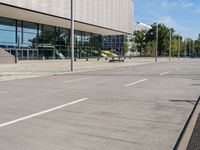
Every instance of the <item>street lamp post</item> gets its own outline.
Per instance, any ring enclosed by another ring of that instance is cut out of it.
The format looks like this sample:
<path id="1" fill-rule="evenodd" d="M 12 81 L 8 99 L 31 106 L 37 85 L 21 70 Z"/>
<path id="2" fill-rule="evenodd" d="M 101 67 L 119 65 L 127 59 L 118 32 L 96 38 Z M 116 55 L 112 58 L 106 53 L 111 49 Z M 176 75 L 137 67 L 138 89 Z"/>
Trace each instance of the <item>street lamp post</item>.
<path id="1" fill-rule="evenodd" d="M 157 62 L 158 52 L 158 35 L 159 37 L 158 32 L 158 22 L 156 25 L 156 41 L 155 54 L 155 62 Z"/>
<path id="2" fill-rule="evenodd" d="M 186 58 L 187 56 L 187 39 L 185 39 L 185 54 L 184 54 Z"/>
<path id="3" fill-rule="evenodd" d="M 189 40 L 189 59 L 192 55 L 192 42 L 193 41 Z"/>
<path id="4" fill-rule="evenodd" d="M 70 41 L 71 45 L 71 70 L 73 73 L 74 69 L 74 2 L 73 1 L 75 0 L 71 0 L 71 43 Z"/>
<path id="5" fill-rule="evenodd" d="M 193 39 L 193 57 L 195 57 L 195 41 Z"/>
<path id="6" fill-rule="evenodd" d="M 179 48 L 178 55 L 178 59 L 180 59 L 181 46 L 181 37 L 179 35 Z"/>
<path id="7" fill-rule="evenodd" d="M 171 61 L 171 56 L 172 44 L 172 29 L 170 27 L 170 39 L 169 43 L 170 41 L 169 46 L 169 61 Z"/>

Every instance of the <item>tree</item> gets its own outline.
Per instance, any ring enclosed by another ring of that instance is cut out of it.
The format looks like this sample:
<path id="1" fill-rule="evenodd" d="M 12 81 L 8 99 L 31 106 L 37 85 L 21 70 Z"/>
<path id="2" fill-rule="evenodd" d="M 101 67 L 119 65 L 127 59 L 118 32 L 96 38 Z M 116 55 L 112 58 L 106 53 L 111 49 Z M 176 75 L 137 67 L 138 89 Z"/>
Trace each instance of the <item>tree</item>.
<path id="1" fill-rule="evenodd" d="M 123 50 L 124 56 L 129 50 L 129 46 L 127 42 L 124 42 L 123 46 Z"/>
<path id="2" fill-rule="evenodd" d="M 186 52 L 187 56 L 192 56 L 192 55 L 193 49 L 192 51 L 193 47 L 193 40 L 191 38 L 187 38 L 186 41 Z"/>
<path id="3" fill-rule="evenodd" d="M 172 56 L 178 56 L 179 50 L 179 37 L 180 36 L 176 35 L 172 37 Z"/>
<path id="4" fill-rule="evenodd" d="M 152 56 L 150 57 L 155 56 L 155 41 L 149 41 L 151 42 L 147 42 L 145 48 L 145 52 L 146 56 Z"/>
<path id="5" fill-rule="evenodd" d="M 200 39 L 198 40 L 196 40 L 194 44 L 195 52 L 194 51 L 195 54 L 193 55 L 198 56 L 200 56 Z"/>
<path id="6" fill-rule="evenodd" d="M 146 38 L 146 31 L 144 30 L 140 31 L 134 31 L 133 35 L 134 41 L 136 45 L 136 47 L 139 51 L 140 53 L 140 57 L 142 54 L 142 50 L 145 48 L 146 44 L 146 40 L 145 42 Z"/>
<path id="7" fill-rule="evenodd" d="M 198 36 L 198 40 L 196 41 L 200 41 L 200 33 Z"/>
<path id="8" fill-rule="evenodd" d="M 159 34 L 158 43 L 158 56 L 165 55 L 167 55 L 169 52 L 169 46 L 170 28 L 167 27 L 163 24 L 158 24 L 158 36 Z M 155 41 L 156 37 L 156 35 L 157 23 L 155 23 L 150 27 L 152 27 L 146 34 L 146 42 L 150 42 Z M 172 33 L 171 31 L 172 35 L 173 35 L 175 31 L 173 30 L 175 29 L 171 29 Z"/>

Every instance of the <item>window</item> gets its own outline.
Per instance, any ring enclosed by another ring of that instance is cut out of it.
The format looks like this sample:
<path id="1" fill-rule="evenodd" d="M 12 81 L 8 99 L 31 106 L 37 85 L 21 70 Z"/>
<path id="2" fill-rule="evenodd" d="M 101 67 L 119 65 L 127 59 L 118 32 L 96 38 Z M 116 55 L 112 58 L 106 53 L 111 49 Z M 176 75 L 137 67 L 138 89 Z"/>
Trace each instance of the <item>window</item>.
<path id="1" fill-rule="evenodd" d="M 16 36 L 15 32 L 16 30 L 15 23 L 16 25 L 15 20 L 3 18 L 0 18 L 0 45 L 4 45 L 4 47 L 14 47 L 16 42 Z"/>
<path id="2" fill-rule="evenodd" d="M 55 31 L 55 27 L 46 25 L 44 25 L 43 28 L 43 44 L 46 45 L 54 45 L 55 43 L 55 39 L 56 41 L 55 36 L 56 38 Z"/>
<path id="3" fill-rule="evenodd" d="M 70 39 L 69 30 L 68 29 L 60 28 L 59 35 L 59 45 L 69 45 L 70 43 Z"/>
<path id="4" fill-rule="evenodd" d="M 84 45 L 84 46 L 91 47 L 91 41 L 92 37 L 91 33 L 85 33 L 84 40 L 83 39 Z"/>
<path id="5" fill-rule="evenodd" d="M 34 48 L 38 47 L 37 46 L 38 41 L 37 38 L 37 24 L 32 23 L 28 22 L 23 22 L 23 47 Z"/>
<path id="6" fill-rule="evenodd" d="M 82 46 L 82 33 L 79 31 L 75 31 L 75 45 L 78 46 Z"/>

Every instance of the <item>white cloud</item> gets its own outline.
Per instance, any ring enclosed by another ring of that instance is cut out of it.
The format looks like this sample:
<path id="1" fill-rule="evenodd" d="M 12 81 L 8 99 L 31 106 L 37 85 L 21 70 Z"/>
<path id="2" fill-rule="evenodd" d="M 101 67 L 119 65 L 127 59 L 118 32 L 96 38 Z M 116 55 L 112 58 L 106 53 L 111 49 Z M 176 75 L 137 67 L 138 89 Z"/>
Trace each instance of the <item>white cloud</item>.
<path id="1" fill-rule="evenodd" d="M 161 7 L 166 8 L 189 8 L 194 6 L 194 3 L 186 1 L 178 0 L 171 1 L 167 0 L 169 1 L 162 1 L 161 3 Z"/>
<path id="2" fill-rule="evenodd" d="M 159 18 L 159 22 L 162 23 L 163 23 L 167 26 L 169 27 L 173 27 L 177 25 L 176 24 L 172 18 L 173 17 L 167 16 L 163 16 Z"/>
<path id="3" fill-rule="evenodd" d="M 161 6 L 165 8 L 172 8 L 177 6 L 179 4 L 175 1 L 171 2 L 163 1 L 162 3 L 161 1 Z"/>
<path id="4" fill-rule="evenodd" d="M 181 2 L 181 7 L 184 8 L 189 8 L 194 6 L 195 5 L 191 2 Z"/>
<path id="5" fill-rule="evenodd" d="M 174 28 L 176 31 L 176 29 L 183 30 L 188 30 L 188 28 L 186 28 L 179 24 L 170 16 L 163 16 L 159 18 L 158 21 L 160 23 L 162 23 L 171 28 Z"/>

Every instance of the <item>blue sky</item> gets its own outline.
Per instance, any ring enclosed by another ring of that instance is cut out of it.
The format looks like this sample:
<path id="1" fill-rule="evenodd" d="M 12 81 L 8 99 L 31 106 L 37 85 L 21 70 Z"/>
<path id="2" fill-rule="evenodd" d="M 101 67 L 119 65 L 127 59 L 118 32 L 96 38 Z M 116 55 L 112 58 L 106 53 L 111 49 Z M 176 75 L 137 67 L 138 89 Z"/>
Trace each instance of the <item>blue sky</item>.
<path id="1" fill-rule="evenodd" d="M 139 21 L 147 24 L 151 24 L 154 22 L 161 22 L 166 24 L 167 26 L 172 27 L 176 30 L 176 33 L 181 35 L 184 37 L 190 37 L 194 39 L 197 39 L 200 32 L 200 0 L 134 0 L 135 2 L 135 21 Z"/>

